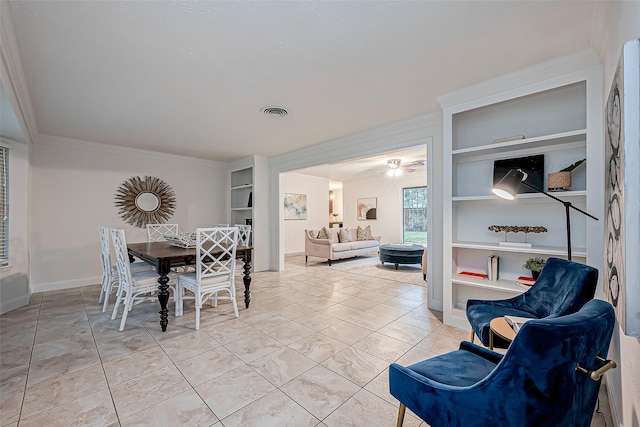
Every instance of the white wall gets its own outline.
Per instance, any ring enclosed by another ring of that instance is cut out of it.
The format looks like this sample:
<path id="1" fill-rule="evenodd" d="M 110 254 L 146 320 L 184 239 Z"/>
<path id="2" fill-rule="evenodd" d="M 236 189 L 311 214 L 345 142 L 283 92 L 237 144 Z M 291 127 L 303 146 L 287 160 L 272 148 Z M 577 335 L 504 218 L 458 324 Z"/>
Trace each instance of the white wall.
<path id="1" fill-rule="evenodd" d="M 29 197 L 29 150 L 27 144 L 14 142 L 9 142 L 4 145 L 9 147 L 9 246 L 9 260 L 11 267 L 0 270 L 0 314 L 4 313 L 24 305 L 28 304 L 30 296 L 29 285 L 29 252 L 28 243 L 29 217 L 28 213 Z"/>
<path id="2" fill-rule="evenodd" d="M 282 175 L 282 180 L 283 184 L 282 189 L 284 193 L 303 194 L 307 195 L 307 220 L 288 220 L 284 221 L 285 255 L 291 255 L 304 253 L 304 229 L 318 229 L 322 227 L 328 227 L 329 182 L 327 178 L 316 177 L 294 173 L 287 173 Z M 283 204 L 281 200 L 280 206 L 283 210 Z"/>
<path id="3" fill-rule="evenodd" d="M 402 198 L 402 189 L 408 187 L 424 186 L 427 182 L 426 172 L 416 172 L 404 174 L 398 177 L 390 177 L 385 174 L 381 174 L 377 176 L 343 182 L 344 220 L 344 227 L 370 226 L 373 234 L 382 236 L 381 243 L 401 243 L 403 235 Z M 357 198 L 377 197 L 377 220 L 357 220 Z"/>
<path id="4" fill-rule="evenodd" d="M 612 409 L 622 426 L 640 427 L 640 339 L 626 336 L 620 328 L 616 327 L 612 341 L 609 357 L 619 362 L 619 367 L 606 375 Z M 603 9 L 599 15 L 604 18 L 599 29 L 601 33 L 594 34 L 594 44 L 598 44 L 597 49 L 604 67 L 604 90 L 602 104 L 604 105 L 609 92 L 622 47 L 624 42 L 640 37 L 640 2 L 634 1 L 627 2 L 613 2 L 607 6 L 611 9 Z"/>
<path id="5" fill-rule="evenodd" d="M 99 256 L 100 251 L 98 226 L 125 228 L 128 242 L 146 241 L 146 230 L 130 227 L 118 216 L 114 201 L 115 192 L 122 182 L 133 176 L 155 176 L 168 183 L 176 194 L 176 212 L 168 222 L 179 224 L 180 228 L 187 231 L 210 224 L 228 222 L 229 202 L 228 169 L 226 163 L 214 162 L 78 141 L 40 137 L 31 147 L 31 287 L 34 292 L 100 283 L 101 270 Z"/>

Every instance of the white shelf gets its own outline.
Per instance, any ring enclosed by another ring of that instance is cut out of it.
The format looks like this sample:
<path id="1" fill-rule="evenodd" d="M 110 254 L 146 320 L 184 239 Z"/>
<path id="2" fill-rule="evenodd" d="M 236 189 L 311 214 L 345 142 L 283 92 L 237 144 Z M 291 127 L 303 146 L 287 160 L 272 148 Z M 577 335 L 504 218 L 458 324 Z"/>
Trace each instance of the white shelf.
<path id="1" fill-rule="evenodd" d="M 513 280 L 503 279 L 505 280 L 490 281 L 486 279 L 478 279 L 457 275 L 452 275 L 452 284 L 461 285 L 505 292 L 520 294 L 526 291 L 528 289 L 515 283 L 515 279 Z"/>
<path id="2" fill-rule="evenodd" d="M 474 147 L 452 150 L 451 154 L 455 159 L 459 159 L 484 155 L 492 155 L 531 148 L 542 151 L 546 151 L 549 147 L 585 141 L 587 132 L 585 128 L 579 130 L 571 131 L 525 139 L 493 144 L 476 146 Z"/>
<path id="3" fill-rule="evenodd" d="M 234 186 L 236 187 L 231 187 L 231 190 L 239 190 L 248 189 L 252 189 L 253 185 L 251 184 L 244 184 L 246 185 Z"/>
<path id="4" fill-rule="evenodd" d="M 459 248 L 479 250 L 486 250 L 494 252 L 506 252 L 523 253 L 553 256 L 566 256 L 567 252 L 566 248 L 535 246 L 530 247 L 508 246 L 503 246 L 498 243 L 476 242 L 452 242 L 451 246 L 454 248 Z M 572 248 L 572 257 L 586 257 L 586 248 Z"/>
<path id="5" fill-rule="evenodd" d="M 494 195 L 483 195 L 479 196 L 458 196 L 452 197 L 452 202 L 469 201 L 491 201 L 495 200 L 499 201 L 504 200 Z M 549 193 L 561 199 L 565 198 L 586 197 L 588 193 L 585 191 L 558 191 Z M 557 204 L 558 202 L 549 198 L 545 195 L 540 193 L 524 193 L 516 195 L 516 200 L 536 199 L 540 199 L 552 201 Z"/>
<path id="6" fill-rule="evenodd" d="M 253 208 L 249 207 L 246 207 L 242 208 L 231 208 L 231 211 L 249 211 Z"/>

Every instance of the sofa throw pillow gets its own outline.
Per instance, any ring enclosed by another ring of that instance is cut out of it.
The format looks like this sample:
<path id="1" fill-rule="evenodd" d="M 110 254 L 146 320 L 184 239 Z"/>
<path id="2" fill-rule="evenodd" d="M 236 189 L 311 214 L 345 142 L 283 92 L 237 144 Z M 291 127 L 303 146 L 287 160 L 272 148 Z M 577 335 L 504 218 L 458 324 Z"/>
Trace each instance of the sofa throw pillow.
<path id="1" fill-rule="evenodd" d="M 322 227 L 320 230 L 317 238 L 320 239 L 330 239 L 332 238 L 329 231 L 326 227 Z"/>
<path id="2" fill-rule="evenodd" d="M 341 243 L 348 242 L 352 242 L 352 238 L 350 230 L 343 228 L 341 229 L 340 230 L 338 236 L 339 236 L 339 240 Z"/>
<path id="3" fill-rule="evenodd" d="M 366 226 L 363 230 L 359 225 L 357 228 L 357 240 L 359 241 L 370 240 L 374 240 L 372 236 L 372 234 L 370 226 Z"/>

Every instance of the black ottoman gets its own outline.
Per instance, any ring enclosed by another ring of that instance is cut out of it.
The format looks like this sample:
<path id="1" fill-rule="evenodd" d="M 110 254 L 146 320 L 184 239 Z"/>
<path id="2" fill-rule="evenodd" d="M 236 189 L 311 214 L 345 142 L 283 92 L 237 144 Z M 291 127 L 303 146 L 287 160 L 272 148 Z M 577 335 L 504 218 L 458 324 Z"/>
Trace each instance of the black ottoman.
<path id="1" fill-rule="evenodd" d="M 424 251 L 424 246 L 413 244 L 386 244 L 380 246 L 379 255 L 380 260 L 383 265 L 387 262 L 395 264 L 396 271 L 399 264 L 422 264 L 422 258 Z"/>

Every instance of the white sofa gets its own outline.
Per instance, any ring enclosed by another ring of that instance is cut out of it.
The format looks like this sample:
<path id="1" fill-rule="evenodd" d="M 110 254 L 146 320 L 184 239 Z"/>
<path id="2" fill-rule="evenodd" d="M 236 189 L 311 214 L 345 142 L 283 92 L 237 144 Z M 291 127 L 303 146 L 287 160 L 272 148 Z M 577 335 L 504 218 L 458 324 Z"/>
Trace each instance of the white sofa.
<path id="1" fill-rule="evenodd" d="M 333 260 L 356 257 L 356 256 L 379 251 L 381 236 L 372 236 L 373 240 L 357 241 L 357 228 L 353 227 L 351 228 L 328 228 L 331 234 L 332 239 L 317 239 L 319 230 L 315 229 L 311 229 L 305 230 L 305 262 L 307 262 L 309 256 L 313 256 L 327 259 L 330 266 Z M 338 236 L 339 230 L 346 230 L 351 234 L 352 242 L 340 242 Z"/>

